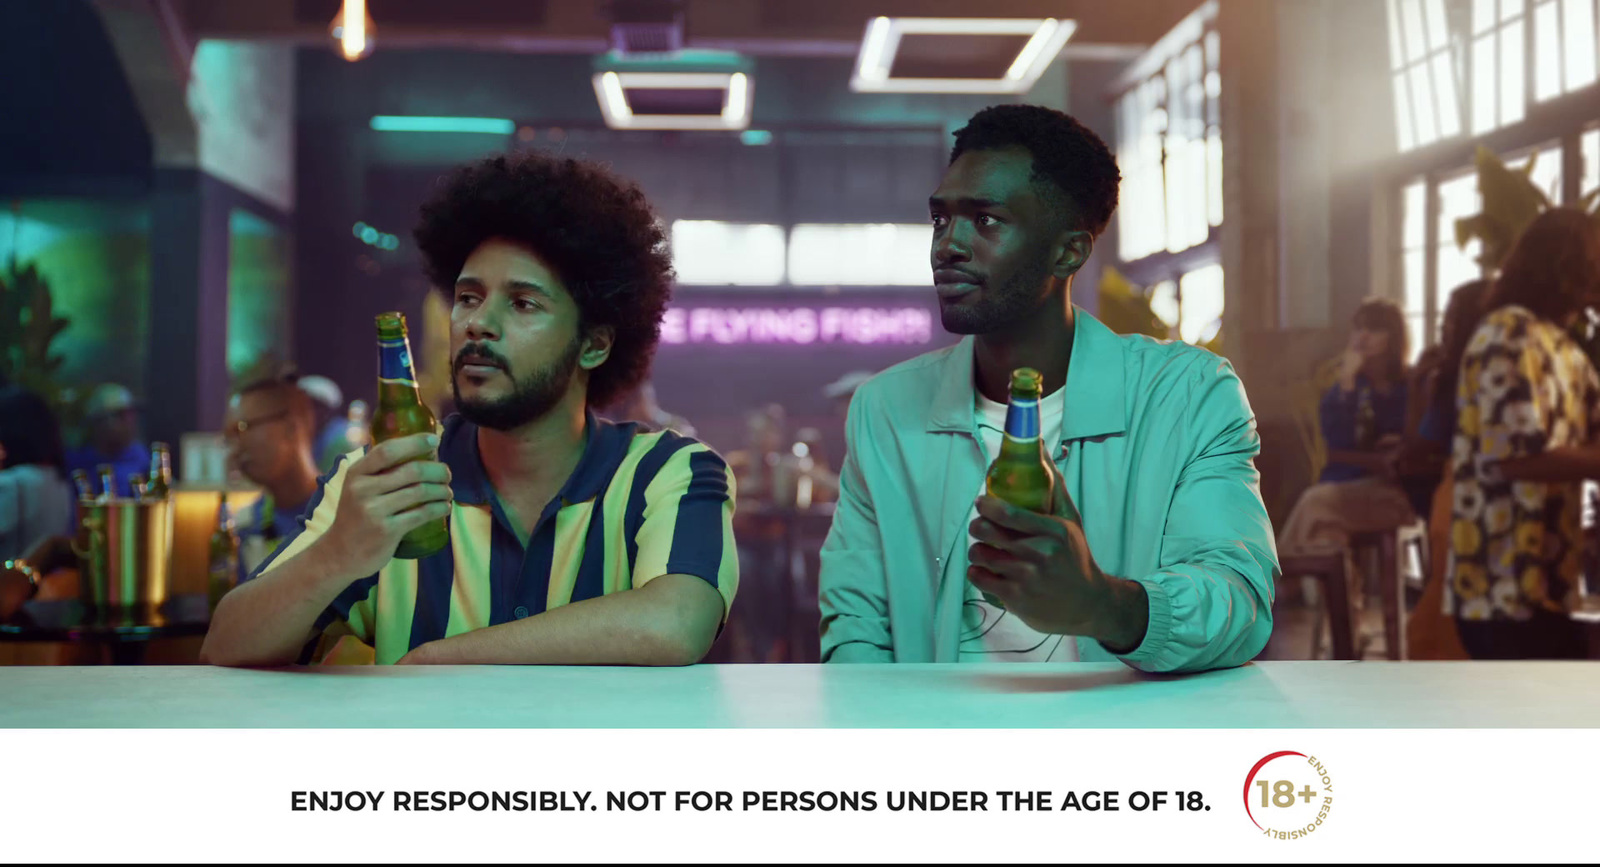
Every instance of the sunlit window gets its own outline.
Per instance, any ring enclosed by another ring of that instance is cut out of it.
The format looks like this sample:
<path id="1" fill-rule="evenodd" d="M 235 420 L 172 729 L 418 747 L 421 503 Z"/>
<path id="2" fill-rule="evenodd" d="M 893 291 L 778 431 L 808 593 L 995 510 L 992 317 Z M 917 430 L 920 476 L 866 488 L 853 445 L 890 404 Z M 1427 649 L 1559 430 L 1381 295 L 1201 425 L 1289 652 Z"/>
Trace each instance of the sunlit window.
<path id="1" fill-rule="evenodd" d="M 1450 294 L 1462 284 L 1479 278 L 1483 275 L 1478 260 L 1482 252 L 1481 240 L 1473 239 L 1466 247 L 1457 246 L 1455 227 L 1457 221 L 1482 211 L 1476 172 L 1467 172 L 1440 183 L 1437 188 L 1439 212 L 1434 251 L 1436 267 L 1436 298 L 1432 331 L 1425 336 L 1429 341 L 1437 339 Z M 1425 344 L 1413 335 L 1412 353 L 1417 353 Z"/>
<path id="2" fill-rule="evenodd" d="M 875 286 L 930 286 L 932 281 L 930 260 L 931 228 L 925 224 L 798 224 L 791 231 L 788 250 L 788 283 L 806 286 L 870 285 Z"/>
<path id="3" fill-rule="evenodd" d="M 1600 189 L 1600 126 L 1586 131 L 1581 135 L 1580 144 L 1582 171 L 1580 186 L 1582 197 Z"/>
<path id="4" fill-rule="evenodd" d="M 1534 97 L 1541 101 L 1593 84 L 1597 79 L 1597 38 L 1593 0 L 1533 0 L 1534 55 Z"/>
<path id="5" fill-rule="evenodd" d="M 1472 95 L 1472 133 L 1482 133 L 1523 120 L 1526 108 L 1526 0 L 1473 0 L 1471 31 L 1473 80 Z"/>
<path id="6" fill-rule="evenodd" d="M 931 286 L 932 280 L 930 261 L 931 227 L 925 224 L 797 224 L 787 231 L 780 225 L 678 220 L 671 227 L 673 258 L 679 284 L 710 286 Z"/>
<path id="7" fill-rule="evenodd" d="M 1178 324 L 1179 336 L 1187 343 L 1204 343 L 1210 341 L 1220 331 L 1224 306 L 1223 269 L 1220 265 L 1208 265 L 1185 273 L 1179 280 L 1180 315 Z"/>
<path id="8" fill-rule="evenodd" d="M 1425 263 L 1427 254 L 1426 209 L 1427 183 L 1419 180 L 1405 186 L 1401 196 L 1402 214 L 1401 275 L 1402 297 L 1402 308 L 1408 332 L 1408 344 L 1414 357 L 1425 344 L 1426 336 L 1425 319 L 1427 292 L 1425 276 Z"/>
<path id="9" fill-rule="evenodd" d="M 785 232 L 781 226 L 769 224 L 743 224 L 714 221 L 679 220 L 672 223 L 671 238 L 674 265 L 679 283 L 689 285 L 726 285 L 765 286 L 782 284 L 785 272 L 786 247 Z"/>
<path id="10" fill-rule="evenodd" d="M 1168 34 L 1134 66 L 1141 78 L 1125 87 L 1116 102 L 1118 164 L 1122 174 L 1119 213 L 1119 252 L 1121 260 L 1131 262 L 1159 252 L 1179 252 L 1207 242 L 1212 228 L 1223 221 L 1220 113 L 1219 37 L 1214 27 L 1215 6 L 1208 3 Z"/>
<path id="11" fill-rule="evenodd" d="M 1459 135 L 1463 129 L 1457 70 L 1445 0 L 1387 0 L 1389 47 L 1399 149 L 1405 151 Z"/>
<path id="12" fill-rule="evenodd" d="M 1483 244 L 1476 237 L 1463 247 L 1456 244 L 1456 223 L 1483 210 L 1476 171 L 1465 167 L 1430 184 L 1420 179 L 1406 185 L 1401 192 L 1402 219 L 1400 257 L 1401 304 L 1406 319 L 1412 359 L 1429 343 L 1436 341 L 1450 295 L 1460 286 L 1483 276 L 1479 260 Z M 1561 148 L 1557 141 L 1539 147 L 1506 155 L 1503 160 L 1514 168 L 1524 167 L 1531 156 L 1536 159 L 1531 178 L 1555 204 L 1561 202 L 1562 172 Z M 1436 197 L 1437 219 L 1431 234 L 1426 229 L 1426 206 L 1429 193 Z M 1434 298 L 1432 323 L 1427 322 L 1428 298 Z M 1430 283 L 1425 270 L 1430 253 L 1434 272 Z M 1595 146 L 1600 149 L 1600 137 Z"/>

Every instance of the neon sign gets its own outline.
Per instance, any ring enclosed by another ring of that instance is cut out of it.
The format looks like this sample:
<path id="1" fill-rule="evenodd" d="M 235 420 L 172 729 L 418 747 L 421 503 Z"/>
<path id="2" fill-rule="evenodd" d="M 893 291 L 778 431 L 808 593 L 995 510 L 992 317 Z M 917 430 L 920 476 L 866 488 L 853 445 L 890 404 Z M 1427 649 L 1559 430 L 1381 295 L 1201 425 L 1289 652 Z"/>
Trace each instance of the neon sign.
<path id="1" fill-rule="evenodd" d="M 691 307 L 669 309 L 662 320 L 661 337 L 665 344 L 861 344 L 926 344 L 933 338 L 932 312 L 922 308 L 757 308 Z"/>

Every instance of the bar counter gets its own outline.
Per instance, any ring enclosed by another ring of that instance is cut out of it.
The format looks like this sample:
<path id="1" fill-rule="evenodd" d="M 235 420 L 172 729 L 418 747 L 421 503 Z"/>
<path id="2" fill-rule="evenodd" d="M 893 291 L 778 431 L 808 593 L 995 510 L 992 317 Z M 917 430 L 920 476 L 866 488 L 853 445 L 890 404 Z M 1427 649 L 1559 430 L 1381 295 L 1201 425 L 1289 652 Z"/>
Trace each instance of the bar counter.
<path id="1" fill-rule="evenodd" d="M 742 727 L 911 728 L 1237 728 L 1600 727 L 1600 662 L 1257 662 L 1237 669 L 1182 676 L 1152 676 L 1112 663 L 1041 665 L 707 665 L 662 669 L 591 667 L 410 667 L 331 666 L 251 670 L 200 666 L 0 667 L 0 727 L 309 728 L 524 728 L 709 728 Z"/>

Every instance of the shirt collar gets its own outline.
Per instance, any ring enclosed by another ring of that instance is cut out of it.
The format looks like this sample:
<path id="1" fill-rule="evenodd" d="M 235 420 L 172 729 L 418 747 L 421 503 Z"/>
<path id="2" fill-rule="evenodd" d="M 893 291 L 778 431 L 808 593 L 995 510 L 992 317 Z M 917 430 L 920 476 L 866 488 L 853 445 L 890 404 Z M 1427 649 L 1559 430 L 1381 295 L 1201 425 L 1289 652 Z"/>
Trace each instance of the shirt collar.
<path id="1" fill-rule="evenodd" d="M 637 427 L 634 423 L 616 424 L 598 418 L 590 411 L 585 412 L 585 449 L 577 466 L 564 484 L 558 495 L 563 504 L 586 501 L 599 495 L 609 483 L 617 468 L 626 456 Z M 493 501 L 494 492 L 481 461 L 478 444 L 478 427 L 456 413 L 445 419 L 438 459 L 449 467 L 452 475 L 451 485 L 455 501 L 467 505 L 487 505 Z"/>
<path id="2" fill-rule="evenodd" d="M 1126 367 L 1124 340 L 1080 307 L 1074 305 L 1074 336 L 1065 391 L 1065 412 L 1062 428 L 1062 441 L 1125 433 L 1127 429 L 1125 413 Z M 950 350 L 940 365 L 940 379 L 926 430 L 971 433 L 974 420 L 974 337 L 968 335 Z"/>

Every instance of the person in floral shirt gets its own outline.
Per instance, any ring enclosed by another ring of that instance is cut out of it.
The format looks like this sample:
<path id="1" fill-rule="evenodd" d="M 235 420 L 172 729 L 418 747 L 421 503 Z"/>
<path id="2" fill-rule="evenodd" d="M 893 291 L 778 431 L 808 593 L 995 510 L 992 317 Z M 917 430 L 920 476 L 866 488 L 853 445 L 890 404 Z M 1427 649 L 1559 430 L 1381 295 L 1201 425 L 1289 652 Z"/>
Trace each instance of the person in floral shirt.
<path id="1" fill-rule="evenodd" d="M 1453 444 L 1454 495 L 1446 608 L 1456 619 L 1463 646 L 1475 659 L 1582 658 L 1587 655 L 1583 630 L 1569 615 L 1580 576 L 1583 546 L 1580 524 L 1582 479 L 1600 477 L 1600 375 L 1569 331 L 1588 305 L 1600 302 L 1600 230 L 1583 212 L 1555 208 L 1538 217 L 1518 241 L 1487 299 L 1488 313 L 1471 338 L 1461 363 L 1457 399 L 1458 418 Z"/>

